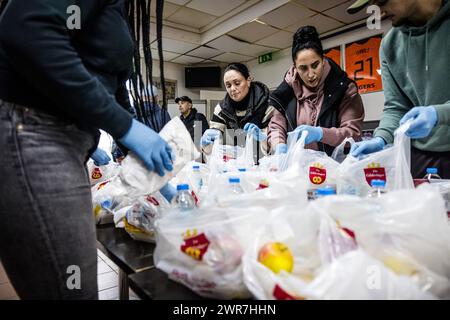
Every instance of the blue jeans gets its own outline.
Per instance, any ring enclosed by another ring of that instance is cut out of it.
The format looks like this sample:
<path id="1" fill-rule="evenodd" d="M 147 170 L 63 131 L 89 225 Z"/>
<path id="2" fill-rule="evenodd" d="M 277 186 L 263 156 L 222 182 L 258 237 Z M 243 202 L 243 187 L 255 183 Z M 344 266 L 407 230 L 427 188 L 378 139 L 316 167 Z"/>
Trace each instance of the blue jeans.
<path id="1" fill-rule="evenodd" d="M 20 298 L 25 299 L 97 299 L 97 268 L 96 235 L 89 181 L 85 164 L 95 143 L 93 136 L 79 129 L 73 124 L 46 113 L 0 100 L 0 258 L 10 279 Z"/>

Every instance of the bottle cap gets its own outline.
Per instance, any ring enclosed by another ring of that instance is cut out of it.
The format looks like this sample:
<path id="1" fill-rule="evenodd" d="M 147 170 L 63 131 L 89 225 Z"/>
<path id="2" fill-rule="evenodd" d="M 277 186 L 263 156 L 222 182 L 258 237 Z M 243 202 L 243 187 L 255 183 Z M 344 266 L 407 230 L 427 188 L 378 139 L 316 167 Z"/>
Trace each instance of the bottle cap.
<path id="1" fill-rule="evenodd" d="M 229 183 L 240 183 L 240 178 L 232 177 L 229 178 Z"/>
<path id="2" fill-rule="evenodd" d="M 336 194 L 336 190 L 332 188 L 320 188 L 316 190 L 316 195 L 323 196 L 330 195 L 334 195 Z"/>
<path id="3" fill-rule="evenodd" d="M 238 171 L 241 172 L 246 172 L 246 168 L 239 168 Z"/>
<path id="4" fill-rule="evenodd" d="M 426 170 L 427 174 L 437 174 L 438 172 L 437 168 L 427 168 Z"/>
<path id="5" fill-rule="evenodd" d="M 384 180 L 372 180 L 371 182 L 371 186 L 374 187 L 385 187 L 386 183 Z"/>
<path id="6" fill-rule="evenodd" d="M 187 184 L 180 184 L 178 185 L 177 186 L 177 191 L 185 190 L 189 190 L 189 185 Z"/>
<path id="7" fill-rule="evenodd" d="M 193 168 L 195 170 L 201 169 L 200 168 L 200 166 L 198 165 L 193 165 L 192 169 Z"/>

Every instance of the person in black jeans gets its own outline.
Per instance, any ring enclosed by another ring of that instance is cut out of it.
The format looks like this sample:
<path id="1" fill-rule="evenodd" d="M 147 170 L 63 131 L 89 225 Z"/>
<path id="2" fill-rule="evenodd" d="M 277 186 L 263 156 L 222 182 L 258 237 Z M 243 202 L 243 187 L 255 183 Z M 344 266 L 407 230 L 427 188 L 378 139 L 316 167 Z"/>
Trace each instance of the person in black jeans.
<path id="1" fill-rule="evenodd" d="M 180 119 L 182 120 L 190 134 L 192 139 L 197 147 L 199 146 L 201 137 L 206 130 L 210 128 L 206 117 L 202 113 L 198 112 L 196 108 L 193 108 L 192 100 L 187 96 L 181 96 L 183 97 L 178 97 L 174 100 L 179 106 L 179 110 L 181 114 Z M 194 136 L 196 132 L 195 128 L 199 128 L 197 132 L 197 137 Z"/>
<path id="2" fill-rule="evenodd" d="M 128 105 L 122 97 L 128 97 L 125 84 L 132 70 L 135 34 L 130 33 L 126 8 L 140 10 L 141 4 L 150 5 L 147 0 L 14 0 L 4 2 L 0 14 L 0 148 L 2 152 L 0 159 L 0 258 L 15 289 L 21 299 L 97 299 L 97 260 L 95 226 L 89 181 L 85 163 L 97 146 L 100 128 L 107 132 L 138 156 L 148 169 L 164 175 L 166 170 L 172 170 L 171 151 L 169 146 L 157 133 L 133 118 L 126 109 Z M 162 0 L 157 0 L 157 5 L 162 11 Z M 136 15 L 128 10 L 131 18 Z"/>

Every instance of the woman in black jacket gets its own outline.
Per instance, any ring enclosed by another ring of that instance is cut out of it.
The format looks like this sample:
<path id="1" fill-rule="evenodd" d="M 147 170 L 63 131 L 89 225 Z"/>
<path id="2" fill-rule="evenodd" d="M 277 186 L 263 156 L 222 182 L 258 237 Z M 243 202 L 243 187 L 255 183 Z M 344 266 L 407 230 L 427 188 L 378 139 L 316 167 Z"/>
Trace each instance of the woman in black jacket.
<path id="1" fill-rule="evenodd" d="M 207 154 L 211 152 L 211 146 L 212 142 L 223 134 L 225 137 L 225 143 L 236 145 L 242 144 L 244 137 L 240 138 L 242 133 L 246 134 L 250 133 L 255 140 L 261 142 L 261 147 L 264 153 L 267 148 L 265 141 L 267 137 L 266 133 L 268 124 L 272 115 L 274 108 L 269 106 L 269 90 L 265 84 L 256 81 L 252 81 L 247 67 L 241 63 L 232 63 L 225 69 L 224 76 L 224 82 L 227 92 L 225 97 L 216 107 L 212 118 L 210 122 L 210 129 L 206 130 L 201 140 L 203 151 Z"/>
<path id="2" fill-rule="evenodd" d="M 0 244 L 0 258 L 17 293 L 23 299 L 97 299 L 97 261 L 95 228 L 89 182 L 84 164 L 98 144 L 98 129 L 103 129 L 137 155 L 149 169 L 163 175 L 165 170 L 171 170 L 170 148 L 158 134 L 133 118 L 125 108 L 129 104 L 118 98 L 127 96 L 124 84 L 130 75 L 134 54 L 137 58 L 125 6 L 139 9 L 141 4 L 149 6 L 149 0 L 15 0 L 6 2 L 0 17 L 0 149 L 4 152 L 0 158 Z M 162 1 L 158 0 L 158 6 L 162 12 Z M 148 23 L 150 16 L 141 22 Z M 133 8 L 130 16 L 135 17 Z"/>

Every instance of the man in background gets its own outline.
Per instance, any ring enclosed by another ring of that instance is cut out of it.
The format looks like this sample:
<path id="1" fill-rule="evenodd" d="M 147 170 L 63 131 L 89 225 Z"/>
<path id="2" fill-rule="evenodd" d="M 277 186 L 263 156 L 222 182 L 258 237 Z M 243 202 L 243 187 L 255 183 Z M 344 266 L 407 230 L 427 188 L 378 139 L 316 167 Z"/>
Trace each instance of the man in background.
<path id="1" fill-rule="evenodd" d="M 174 101 L 178 104 L 180 113 L 181 113 L 180 118 L 182 120 L 190 134 L 192 139 L 197 147 L 199 145 L 200 139 L 203 134 L 209 127 L 208 121 L 204 115 L 196 110 L 196 108 L 193 108 L 192 100 L 187 96 L 183 96 L 181 97 L 177 97 Z M 200 126 L 200 130 L 198 134 L 198 138 L 194 140 L 195 128 Z"/>

